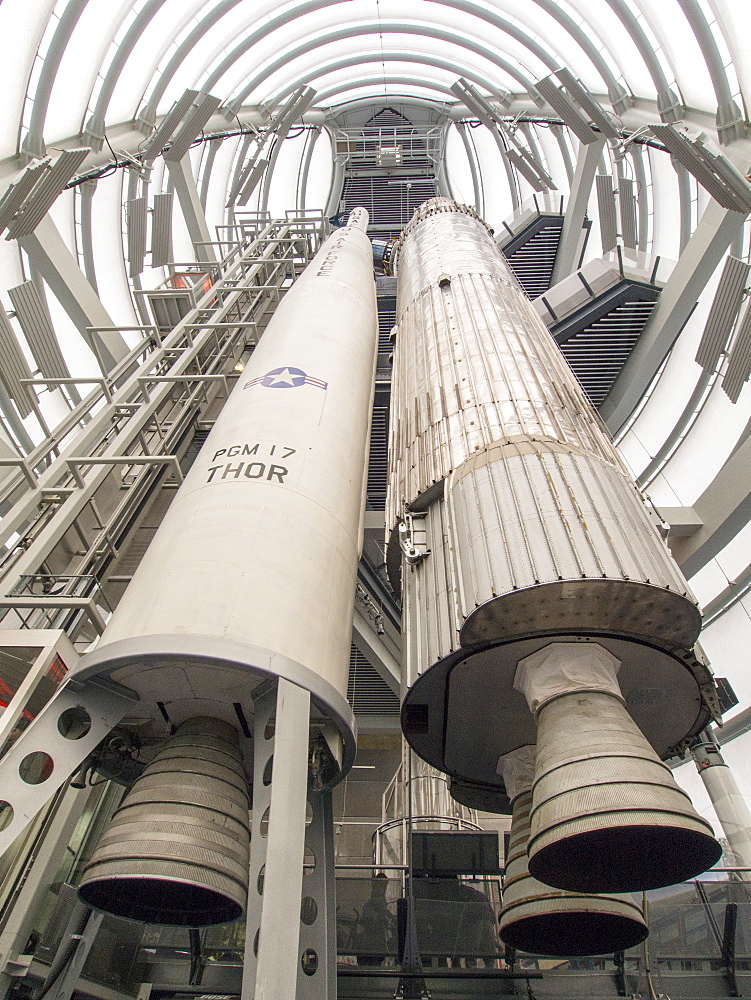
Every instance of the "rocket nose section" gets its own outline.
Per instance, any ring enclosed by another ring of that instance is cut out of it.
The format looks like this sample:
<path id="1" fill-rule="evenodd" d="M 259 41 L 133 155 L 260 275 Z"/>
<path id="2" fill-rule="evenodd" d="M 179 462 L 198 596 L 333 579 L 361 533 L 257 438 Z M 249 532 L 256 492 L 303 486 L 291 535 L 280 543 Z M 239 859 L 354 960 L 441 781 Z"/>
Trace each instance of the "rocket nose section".
<path id="1" fill-rule="evenodd" d="M 360 206 L 353 209 L 348 217 L 347 226 L 357 227 L 364 232 L 366 231 L 369 223 L 369 213 L 365 208 Z"/>

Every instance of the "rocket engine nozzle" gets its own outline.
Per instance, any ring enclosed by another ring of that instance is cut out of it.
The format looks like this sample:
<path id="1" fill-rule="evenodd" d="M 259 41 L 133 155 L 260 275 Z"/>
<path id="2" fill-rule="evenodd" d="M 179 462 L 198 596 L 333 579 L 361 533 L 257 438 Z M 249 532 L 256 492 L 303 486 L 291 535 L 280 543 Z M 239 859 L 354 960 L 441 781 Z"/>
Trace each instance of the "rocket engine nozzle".
<path id="1" fill-rule="evenodd" d="M 660 760 L 627 711 L 617 685 L 618 660 L 598 643 L 553 643 L 519 663 L 515 685 L 523 691 L 537 719 L 538 745 L 528 848 L 530 873 L 542 882 L 560 889 L 599 893 L 616 893 L 658 888 L 696 876 L 717 863 L 722 851 L 709 824 L 696 812 L 687 794 L 677 785 L 669 767 Z"/>
<path id="2" fill-rule="evenodd" d="M 503 888 L 503 908 L 500 915 L 500 935 L 502 940 L 513 948 L 533 954 L 556 956 L 593 955 L 611 953 L 635 946 L 647 936 L 648 929 L 641 910 L 630 896 L 596 895 L 563 891 L 538 882 L 529 872 L 527 852 L 529 836 L 536 751 L 536 746 L 525 746 L 503 756 L 497 766 L 512 802 L 512 819 Z"/>
<path id="3" fill-rule="evenodd" d="M 196 718 L 183 723 L 133 785 L 98 844 L 84 874 L 78 893 L 88 905 L 114 915 L 149 923 L 199 927 L 235 920 L 244 913 L 247 894 L 249 851 L 248 790 L 237 735 L 231 725 L 214 719 Z"/>

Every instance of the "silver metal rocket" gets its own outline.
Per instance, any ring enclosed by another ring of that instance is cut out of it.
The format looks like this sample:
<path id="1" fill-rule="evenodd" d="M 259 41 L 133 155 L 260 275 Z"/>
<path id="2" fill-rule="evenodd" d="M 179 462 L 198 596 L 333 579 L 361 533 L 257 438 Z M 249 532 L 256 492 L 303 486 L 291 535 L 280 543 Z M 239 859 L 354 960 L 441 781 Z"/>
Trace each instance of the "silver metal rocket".
<path id="1" fill-rule="evenodd" d="M 538 744 L 530 819 L 529 870 L 536 879 L 561 889 L 599 893 L 632 891 L 668 884 L 699 873 L 718 860 L 720 847 L 660 759 L 702 727 L 717 707 L 711 673 L 692 650 L 701 626 L 697 605 L 604 429 L 555 344 L 511 274 L 484 223 L 471 210 L 439 197 L 423 204 L 403 232 L 396 262 L 398 280 L 387 521 L 390 575 L 403 594 L 407 685 L 402 718 L 405 735 L 420 757 L 452 776 L 452 793 L 465 804 L 502 803 L 505 789 L 497 768 L 499 758 L 523 746 Z"/>

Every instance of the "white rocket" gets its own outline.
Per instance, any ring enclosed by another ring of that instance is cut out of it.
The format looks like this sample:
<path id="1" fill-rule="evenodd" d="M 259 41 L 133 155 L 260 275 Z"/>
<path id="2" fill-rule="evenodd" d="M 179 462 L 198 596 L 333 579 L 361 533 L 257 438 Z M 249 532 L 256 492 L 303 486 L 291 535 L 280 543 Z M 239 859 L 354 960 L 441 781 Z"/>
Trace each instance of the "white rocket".
<path id="1" fill-rule="evenodd" d="M 366 211 L 355 208 L 347 225 L 332 234 L 282 301 L 170 507 L 96 649 L 81 660 L 77 677 L 105 676 L 139 694 L 138 713 L 164 730 L 165 720 L 178 730 L 130 791 L 84 874 L 80 893 L 91 905 L 140 920 L 196 926 L 234 918 L 243 910 L 247 883 L 247 800 L 237 736 L 252 722 L 254 689 L 267 678 L 283 678 L 309 691 L 316 709 L 338 735 L 342 774 L 351 766 L 354 750 L 353 719 L 346 697 L 357 564 L 360 555 L 377 341 L 375 289 Z"/>

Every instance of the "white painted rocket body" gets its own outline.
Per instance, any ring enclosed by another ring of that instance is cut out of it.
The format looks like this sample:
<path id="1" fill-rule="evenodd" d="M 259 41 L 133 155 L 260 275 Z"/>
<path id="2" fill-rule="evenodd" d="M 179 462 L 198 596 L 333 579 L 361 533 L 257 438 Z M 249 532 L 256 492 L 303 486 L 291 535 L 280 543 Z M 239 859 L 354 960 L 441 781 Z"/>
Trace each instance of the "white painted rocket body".
<path id="1" fill-rule="evenodd" d="M 199 712 L 237 724 L 232 705 L 247 695 L 250 674 L 287 677 L 312 691 L 315 700 L 341 718 L 347 714 L 346 694 L 356 573 L 361 548 L 365 485 L 377 346 L 377 321 L 371 245 L 365 233 L 367 212 L 356 208 L 347 225 L 333 233 L 283 299 L 176 496 L 97 647 L 81 664 L 87 673 L 107 673 L 177 723 Z"/>

